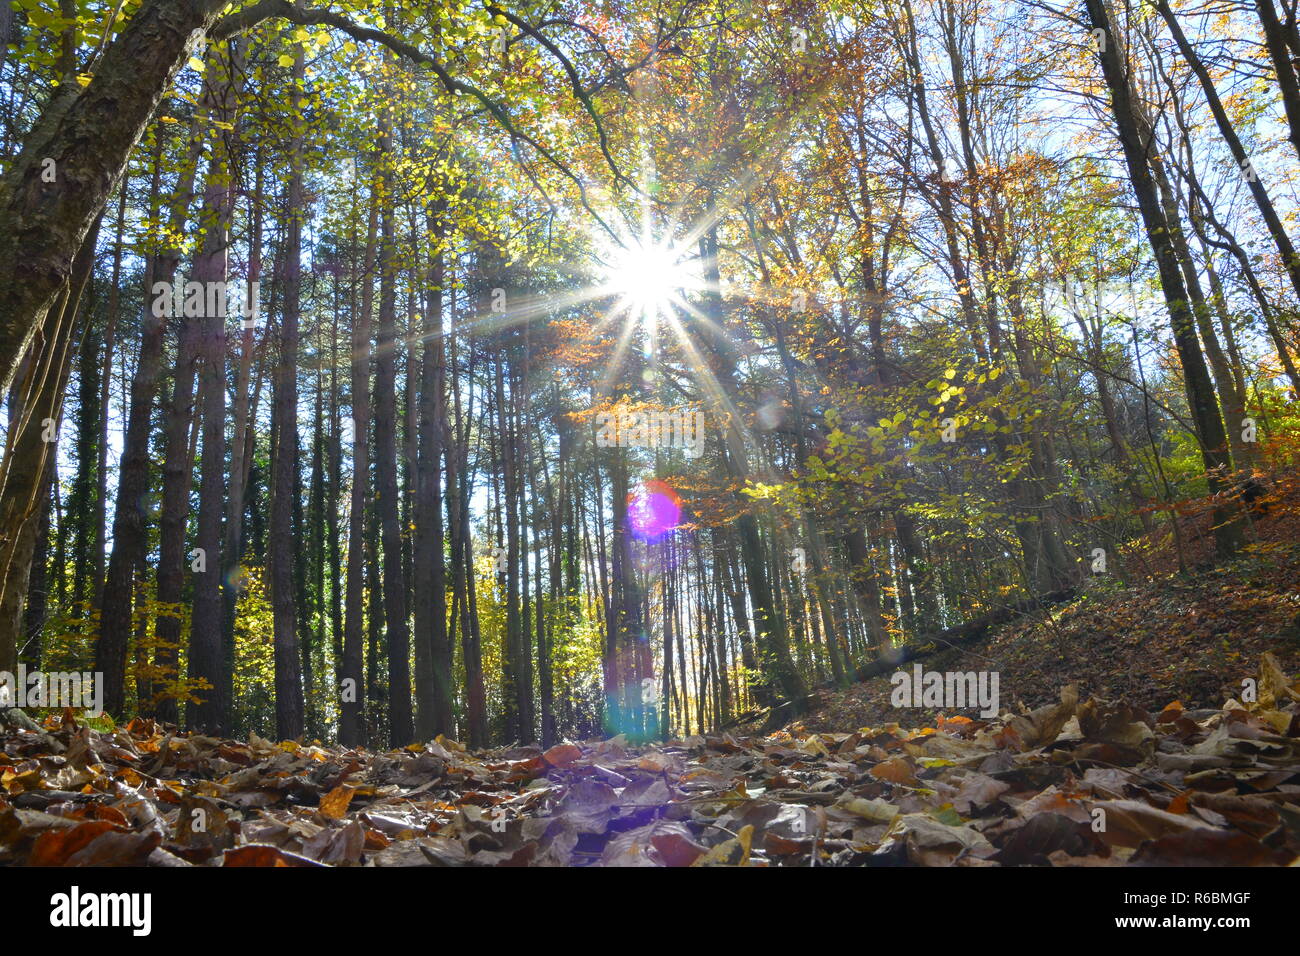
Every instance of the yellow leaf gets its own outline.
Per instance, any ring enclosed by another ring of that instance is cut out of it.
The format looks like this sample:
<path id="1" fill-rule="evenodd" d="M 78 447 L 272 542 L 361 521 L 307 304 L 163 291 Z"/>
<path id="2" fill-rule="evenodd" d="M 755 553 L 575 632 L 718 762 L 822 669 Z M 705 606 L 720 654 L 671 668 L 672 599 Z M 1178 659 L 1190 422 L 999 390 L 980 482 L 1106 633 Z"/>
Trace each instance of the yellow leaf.
<path id="1" fill-rule="evenodd" d="M 847 811 L 874 823 L 889 823 L 900 813 L 899 807 L 882 799 L 868 799 L 846 795 L 837 802 L 837 806 Z"/>
<path id="2" fill-rule="evenodd" d="M 821 740 L 819 736 L 814 734 L 798 744 L 798 749 L 806 753 L 823 756 L 830 756 L 830 752 Z"/>
<path id="3" fill-rule="evenodd" d="M 714 847 L 694 861 L 693 866 L 745 866 L 748 862 L 754 829 L 753 825 L 746 825 L 737 833 L 736 837 L 725 841 Z"/>

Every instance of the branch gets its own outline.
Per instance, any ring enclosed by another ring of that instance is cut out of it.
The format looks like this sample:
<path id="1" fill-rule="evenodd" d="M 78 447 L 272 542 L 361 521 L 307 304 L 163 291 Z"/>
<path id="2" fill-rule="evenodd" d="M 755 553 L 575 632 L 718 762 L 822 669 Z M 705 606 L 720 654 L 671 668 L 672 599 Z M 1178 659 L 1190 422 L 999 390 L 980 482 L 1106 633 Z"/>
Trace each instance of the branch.
<path id="1" fill-rule="evenodd" d="M 484 8 L 491 14 L 503 17 L 540 44 L 561 64 L 569 79 L 574 95 L 582 104 L 595 126 L 598 133 L 601 151 L 617 182 L 623 182 L 635 192 L 640 192 L 635 183 L 621 172 L 610 152 L 607 136 L 602 123 L 587 91 L 583 88 L 580 76 L 571 62 L 553 42 L 538 30 L 517 16 L 488 2 Z"/>
<path id="2" fill-rule="evenodd" d="M 441 61 L 410 43 L 378 29 L 359 25 L 342 15 L 326 9 L 305 9 L 294 5 L 287 0 L 260 0 L 251 6 L 219 20 L 208 33 L 211 40 L 221 41 L 247 31 L 269 18 L 281 18 L 303 26 L 331 26 L 359 41 L 381 44 L 400 56 L 429 69 L 449 93 L 468 95 L 480 103 L 513 140 L 527 143 L 577 186 L 582 207 L 612 236 L 616 234 L 590 204 L 585 185 L 557 156 L 517 126 L 503 107 L 476 86 L 453 76 Z M 547 40 L 540 40 L 561 60 L 588 112 L 596 119 L 596 115 L 571 64 Z M 605 146 L 605 134 L 597 119 L 604 155 L 618 181 L 630 182 L 617 167 Z M 517 25 L 522 22 L 508 15 Z"/>

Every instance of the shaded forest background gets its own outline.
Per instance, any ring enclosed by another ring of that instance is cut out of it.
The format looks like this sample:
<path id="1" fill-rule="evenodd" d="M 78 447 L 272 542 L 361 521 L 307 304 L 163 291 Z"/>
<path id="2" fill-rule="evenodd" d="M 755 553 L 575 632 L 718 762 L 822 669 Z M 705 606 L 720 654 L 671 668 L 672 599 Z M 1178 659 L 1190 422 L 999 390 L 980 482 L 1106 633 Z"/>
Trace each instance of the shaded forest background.
<path id="1" fill-rule="evenodd" d="M 1253 515 L 1296 459 L 1300 270 L 1294 247 L 1300 121 L 1300 34 L 1295 3 L 992 3 L 987 0 L 859 0 L 765 6 L 742 3 L 337 4 L 18 1 L 0 6 L 0 355 L 8 397 L 0 509 L 0 668 L 102 671 L 109 715 L 145 714 L 208 731 L 396 746 L 442 734 L 474 746 L 623 732 L 638 738 L 691 733 L 850 678 L 880 652 L 1034 596 L 1067 593 L 1093 579 L 1150 577 L 1129 542 L 1167 536 L 1184 573 L 1253 548 Z M 602 415 L 698 410 L 706 422 L 702 455 L 677 447 L 603 447 Z M 259 309 L 159 308 L 158 288 L 194 282 L 258 290 Z"/>

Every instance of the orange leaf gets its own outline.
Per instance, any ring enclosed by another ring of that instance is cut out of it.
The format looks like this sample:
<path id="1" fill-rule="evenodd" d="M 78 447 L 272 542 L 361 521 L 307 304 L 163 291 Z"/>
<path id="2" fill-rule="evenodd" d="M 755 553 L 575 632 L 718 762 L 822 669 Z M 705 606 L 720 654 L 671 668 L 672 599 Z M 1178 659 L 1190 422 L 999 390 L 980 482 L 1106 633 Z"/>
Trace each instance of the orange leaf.
<path id="1" fill-rule="evenodd" d="M 918 786 L 919 784 L 911 764 L 905 759 L 901 757 L 893 757 L 874 766 L 870 771 L 871 775 L 877 779 L 899 784 Z"/>
<path id="2" fill-rule="evenodd" d="M 251 844 L 224 851 L 223 867 L 313 867 L 322 865 L 307 858 L 281 850 L 274 846 L 263 844 Z"/>
<path id="3" fill-rule="evenodd" d="M 319 809 L 321 814 L 332 819 L 340 819 L 344 817 L 356 788 L 343 784 L 339 784 L 321 799 Z"/>
<path id="4" fill-rule="evenodd" d="M 543 756 L 547 763 L 554 767 L 562 767 L 571 764 L 582 755 L 581 749 L 573 744 L 559 744 L 546 751 Z"/>
<path id="5" fill-rule="evenodd" d="M 69 857 L 104 833 L 115 829 L 114 824 L 107 820 L 96 820 L 83 823 L 71 828 L 61 828 L 48 830 L 40 835 L 34 843 L 28 862 L 30 866 L 62 866 Z"/>

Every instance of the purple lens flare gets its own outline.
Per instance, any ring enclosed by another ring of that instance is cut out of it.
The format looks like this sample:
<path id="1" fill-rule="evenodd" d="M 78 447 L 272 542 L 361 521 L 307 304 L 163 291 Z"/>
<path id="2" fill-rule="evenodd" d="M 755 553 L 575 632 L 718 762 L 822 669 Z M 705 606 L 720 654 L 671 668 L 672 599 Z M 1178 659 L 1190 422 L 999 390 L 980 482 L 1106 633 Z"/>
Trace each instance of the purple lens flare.
<path id="1" fill-rule="evenodd" d="M 681 523 L 681 506 L 680 497 L 670 485 L 658 480 L 649 480 L 637 491 L 629 495 L 627 517 L 629 529 L 635 537 L 644 541 L 656 541 Z"/>

